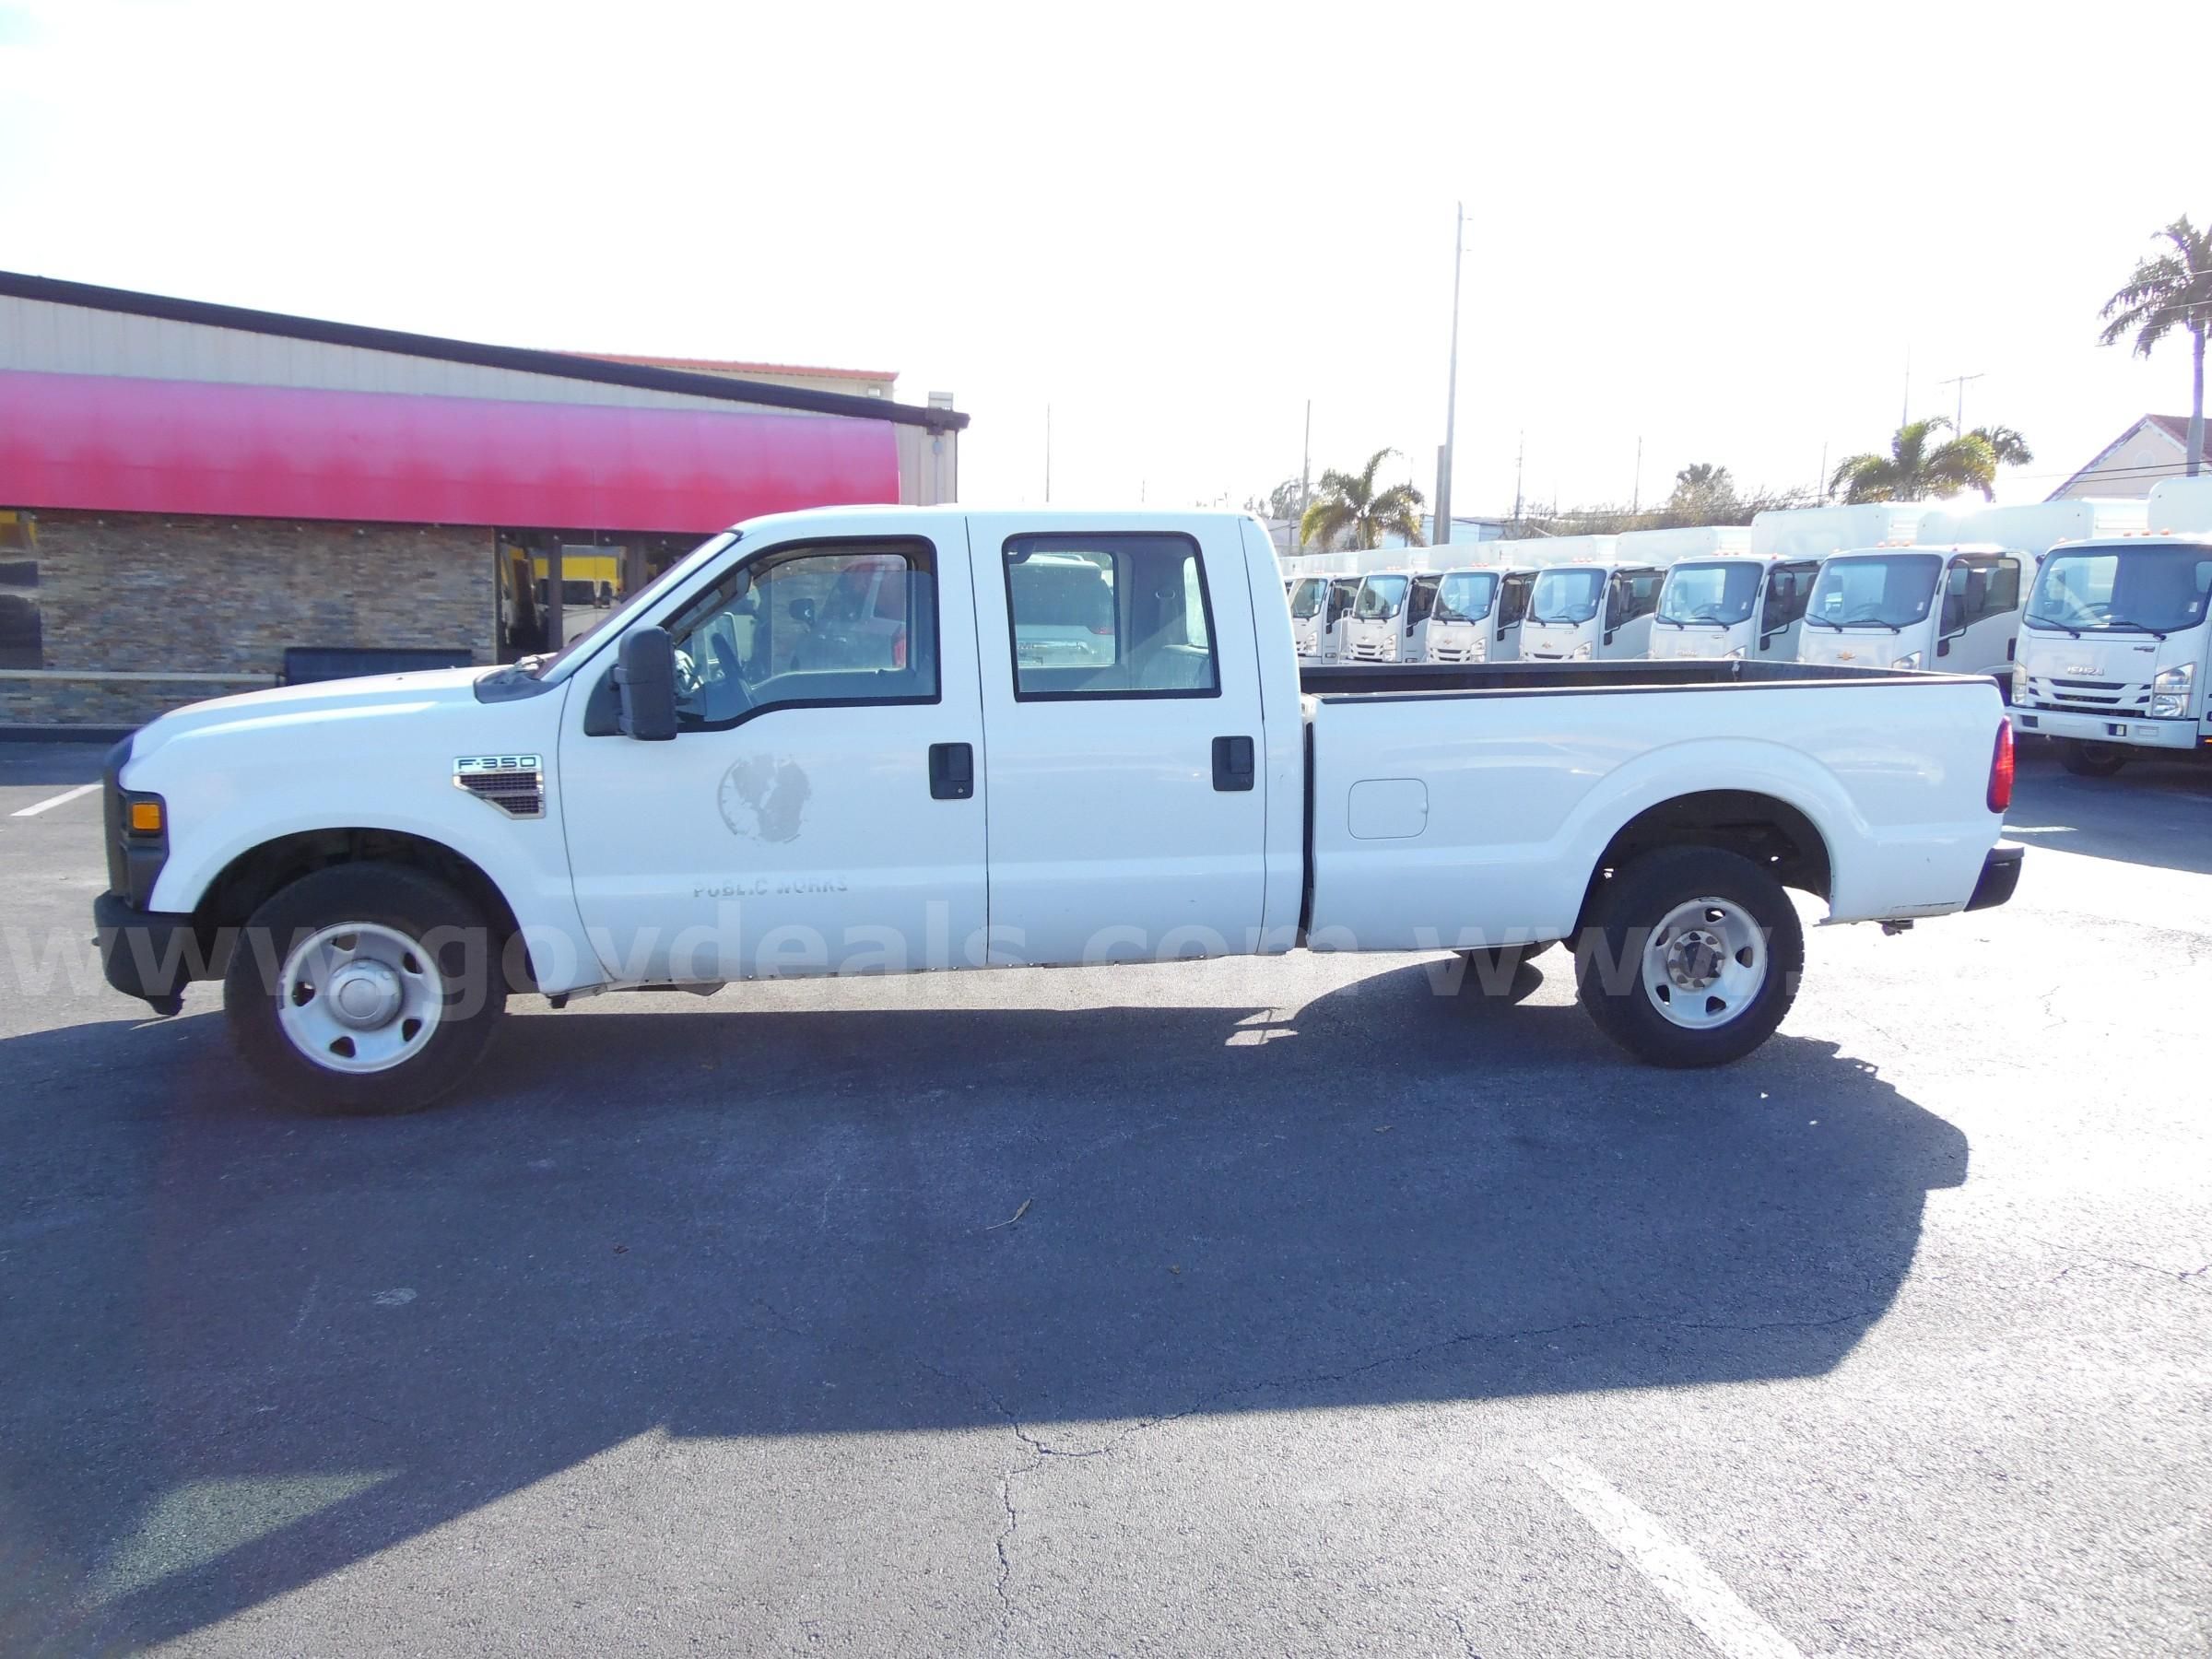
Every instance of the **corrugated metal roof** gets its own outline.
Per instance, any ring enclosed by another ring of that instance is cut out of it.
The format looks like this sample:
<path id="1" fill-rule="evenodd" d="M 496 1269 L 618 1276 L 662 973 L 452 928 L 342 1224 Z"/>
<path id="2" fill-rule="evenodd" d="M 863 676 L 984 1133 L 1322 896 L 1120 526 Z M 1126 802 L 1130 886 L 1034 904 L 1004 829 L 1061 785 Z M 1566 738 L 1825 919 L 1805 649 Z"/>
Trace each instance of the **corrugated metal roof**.
<path id="1" fill-rule="evenodd" d="M 391 353 L 710 398 L 948 430 L 964 429 L 970 419 L 965 413 L 887 399 L 793 387 L 731 375 L 573 353 L 498 346 L 339 323 L 0 271 L 0 295 Z"/>

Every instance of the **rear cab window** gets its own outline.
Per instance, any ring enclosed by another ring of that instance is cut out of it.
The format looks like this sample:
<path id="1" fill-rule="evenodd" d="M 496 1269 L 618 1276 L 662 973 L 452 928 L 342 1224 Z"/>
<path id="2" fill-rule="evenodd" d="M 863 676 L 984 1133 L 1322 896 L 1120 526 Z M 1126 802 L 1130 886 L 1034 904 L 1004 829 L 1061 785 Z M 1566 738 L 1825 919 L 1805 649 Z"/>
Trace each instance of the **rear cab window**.
<path id="1" fill-rule="evenodd" d="M 1009 537 L 1003 548 L 1017 700 L 1218 696 L 1220 680 L 1208 594 L 1197 542 L 1185 535 L 1167 533 L 1040 534 Z"/>

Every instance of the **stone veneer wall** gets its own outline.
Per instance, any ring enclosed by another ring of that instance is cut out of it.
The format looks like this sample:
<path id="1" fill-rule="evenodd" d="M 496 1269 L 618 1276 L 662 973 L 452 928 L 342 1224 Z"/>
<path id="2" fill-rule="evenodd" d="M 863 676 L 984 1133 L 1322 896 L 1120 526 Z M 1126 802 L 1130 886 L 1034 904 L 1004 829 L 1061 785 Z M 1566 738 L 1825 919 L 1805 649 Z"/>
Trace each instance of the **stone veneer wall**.
<path id="1" fill-rule="evenodd" d="M 34 515 L 45 673 L 0 672 L 0 724 L 135 724 L 187 702 L 273 683 L 289 645 L 429 646 L 469 649 L 479 662 L 493 660 L 493 532 L 485 528 L 193 518 L 42 512 Z"/>

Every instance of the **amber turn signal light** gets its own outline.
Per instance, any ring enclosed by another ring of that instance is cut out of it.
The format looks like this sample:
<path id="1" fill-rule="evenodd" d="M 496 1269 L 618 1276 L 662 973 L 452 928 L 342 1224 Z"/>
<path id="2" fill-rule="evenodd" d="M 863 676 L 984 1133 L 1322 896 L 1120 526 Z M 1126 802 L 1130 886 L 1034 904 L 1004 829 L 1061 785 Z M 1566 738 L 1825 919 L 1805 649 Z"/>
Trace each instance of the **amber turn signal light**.
<path id="1" fill-rule="evenodd" d="M 134 834 L 159 834 L 164 827 L 163 809 L 159 801 L 139 800 L 129 804 L 129 828 Z"/>

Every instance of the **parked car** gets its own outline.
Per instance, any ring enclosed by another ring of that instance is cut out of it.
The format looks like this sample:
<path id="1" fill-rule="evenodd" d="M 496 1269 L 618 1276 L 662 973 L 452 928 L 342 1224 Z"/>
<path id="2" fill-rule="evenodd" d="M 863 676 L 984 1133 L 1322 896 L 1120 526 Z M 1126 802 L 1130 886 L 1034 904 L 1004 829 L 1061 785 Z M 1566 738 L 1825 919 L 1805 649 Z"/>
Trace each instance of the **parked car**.
<path id="1" fill-rule="evenodd" d="M 1349 950 L 1466 949 L 1500 963 L 1572 939 L 1580 998 L 1601 1030 L 1632 1053 L 1663 1065 L 1716 1065 L 1758 1048 L 1791 1006 L 1805 948 L 1791 887 L 1816 897 L 1832 922 L 1911 923 L 2006 899 L 2020 853 L 1995 843 L 2010 788 L 2011 733 L 1987 679 L 1739 663 L 1299 668 L 1264 526 L 1231 514 L 823 508 L 753 521 L 710 541 L 629 599 L 592 639 L 531 663 L 287 688 L 194 704 L 143 727 L 111 754 L 104 785 L 109 888 L 93 906 L 109 982 L 171 1014 L 188 977 L 221 975 L 229 1028 L 247 1062 L 287 1100 L 335 1110 L 404 1112 L 437 1099 L 477 1064 L 513 989 L 568 998 L 614 989 L 753 978 Z M 859 571 L 868 594 L 901 594 L 906 643 L 896 658 L 820 648 L 883 608 L 824 604 Z M 1020 572 L 1081 562 L 1112 595 L 1112 627 L 1070 654 L 1064 594 Z"/>

